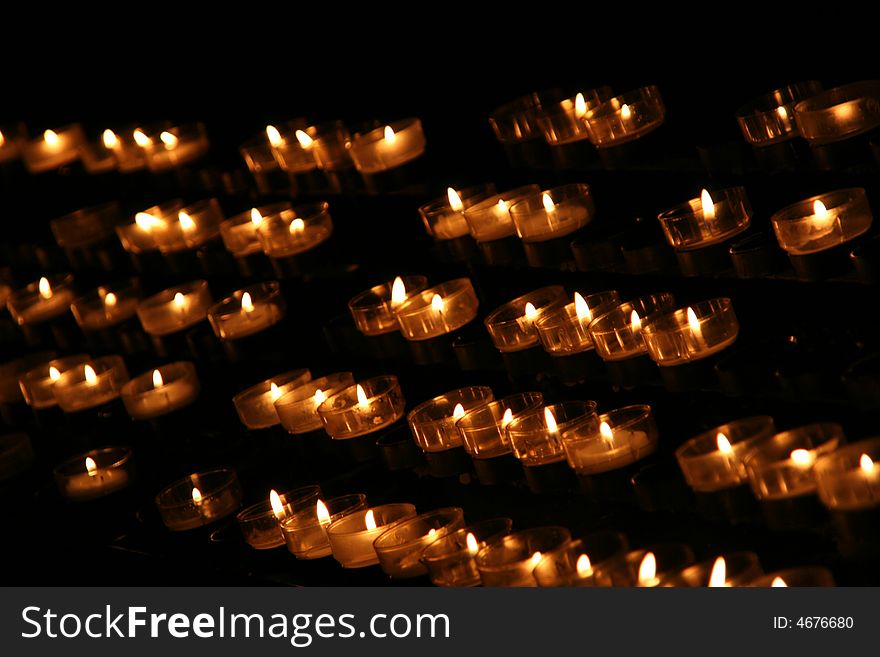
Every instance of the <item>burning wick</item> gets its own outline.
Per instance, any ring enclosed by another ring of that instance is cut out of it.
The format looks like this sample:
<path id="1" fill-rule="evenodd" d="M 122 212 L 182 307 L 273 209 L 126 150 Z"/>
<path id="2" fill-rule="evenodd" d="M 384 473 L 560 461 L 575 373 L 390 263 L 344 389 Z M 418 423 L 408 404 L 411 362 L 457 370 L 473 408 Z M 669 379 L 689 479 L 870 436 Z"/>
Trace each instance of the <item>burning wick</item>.
<path id="1" fill-rule="evenodd" d="M 44 299 L 48 300 L 53 296 L 53 292 L 50 285 L 49 280 L 45 277 L 41 277 L 38 284 L 38 288 L 40 296 Z"/>
<path id="2" fill-rule="evenodd" d="M 97 475 L 97 465 L 95 461 L 90 457 L 86 457 L 85 462 L 85 467 L 87 472 L 90 477 Z"/>
<path id="3" fill-rule="evenodd" d="M 154 389 L 164 386 L 164 381 L 160 371 L 157 369 L 155 369 L 152 374 L 152 382 Z"/>
<path id="4" fill-rule="evenodd" d="M 384 131 L 384 139 L 386 143 L 390 145 L 395 143 L 396 139 L 396 135 L 390 125 L 386 125 Z"/>

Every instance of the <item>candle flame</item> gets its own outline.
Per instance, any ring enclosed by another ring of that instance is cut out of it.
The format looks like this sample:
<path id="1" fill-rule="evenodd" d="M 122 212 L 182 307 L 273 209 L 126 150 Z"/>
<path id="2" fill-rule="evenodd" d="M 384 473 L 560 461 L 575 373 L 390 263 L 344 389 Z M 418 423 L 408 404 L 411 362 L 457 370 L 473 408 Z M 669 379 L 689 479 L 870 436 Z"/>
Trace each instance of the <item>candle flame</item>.
<path id="1" fill-rule="evenodd" d="M 513 418 L 513 414 L 511 409 L 507 408 L 504 412 L 501 422 L 501 428 L 506 429 L 508 425 L 512 422 Z"/>
<path id="2" fill-rule="evenodd" d="M 612 428 L 610 426 L 606 421 L 602 421 L 600 425 L 600 434 L 602 438 L 606 441 L 613 442 L 614 437 Z"/>
<path id="3" fill-rule="evenodd" d="M 544 416 L 545 422 L 548 432 L 553 433 L 558 433 L 558 426 L 555 418 L 550 407 L 545 407 L 544 412 Z"/>
<path id="4" fill-rule="evenodd" d="M 54 383 L 60 378 L 61 374 L 59 370 L 54 366 L 50 366 L 48 372 L 49 377 L 50 381 Z"/>
<path id="5" fill-rule="evenodd" d="M 461 403 L 457 403 L 453 411 L 452 417 L 455 421 L 461 418 L 465 415 L 465 409 Z"/>
<path id="6" fill-rule="evenodd" d="M 813 211 L 814 215 L 817 219 L 822 220 L 826 219 L 828 214 L 827 208 L 821 200 L 818 199 L 813 202 Z"/>
<path id="7" fill-rule="evenodd" d="M 525 306 L 524 313 L 525 319 L 529 322 L 533 322 L 537 316 L 538 312 L 536 308 L 533 303 L 527 302 Z"/>
<path id="8" fill-rule="evenodd" d="M 105 307 L 112 307 L 116 306 L 118 301 L 117 297 L 114 292 L 109 292 L 104 296 L 103 301 Z"/>
<path id="9" fill-rule="evenodd" d="M 435 528 L 431 528 L 426 536 L 427 538 L 432 540 L 436 538 L 438 532 Z"/>
<path id="10" fill-rule="evenodd" d="M 295 135 L 300 145 L 304 149 L 308 149 L 312 147 L 314 141 L 310 135 L 304 131 L 299 129 L 295 131 Z"/>
<path id="11" fill-rule="evenodd" d="M 356 389 L 356 393 L 359 406 L 368 406 L 368 398 L 361 384 L 357 384 Z"/>
<path id="12" fill-rule="evenodd" d="M 44 139 L 47 145 L 52 146 L 52 147 L 57 146 L 59 142 L 59 138 L 56 132 L 50 129 L 46 129 L 44 133 Z"/>
<path id="13" fill-rule="evenodd" d="M 862 471 L 867 474 L 871 474 L 875 471 L 876 465 L 872 459 L 869 455 L 863 453 L 860 458 L 859 464 Z"/>
<path id="14" fill-rule="evenodd" d="M 97 472 L 97 465 L 93 458 L 89 457 L 85 457 L 85 467 L 87 472 L 89 476 L 94 476 Z"/>
<path id="15" fill-rule="evenodd" d="M 395 143 L 396 137 L 395 133 L 390 125 L 386 125 L 384 129 L 384 139 L 386 143 L 391 144 Z"/>
<path id="16" fill-rule="evenodd" d="M 546 212 L 551 213 L 555 211 L 556 206 L 552 198 L 547 192 L 542 194 L 542 202 Z"/>
<path id="17" fill-rule="evenodd" d="M 631 328 L 634 333 L 638 333 L 641 329 L 641 319 L 637 311 L 633 309 L 631 316 Z"/>
<path id="18" fill-rule="evenodd" d="M 316 505 L 316 512 L 319 523 L 323 526 L 326 526 L 330 524 L 331 518 L 330 514 L 324 502 L 319 499 Z"/>
<path id="19" fill-rule="evenodd" d="M 186 298 L 180 291 L 174 294 L 173 302 L 176 308 L 182 312 L 186 304 Z"/>
<path id="20" fill-rule="evenodd" d="M 96 384 L 97 380 L 97 376 L 92 366 L 87 363 L 84 367 L 84 377 L 87 384 L 92 385 Z"/>
<path id="21" fill-rule="evenodd" d="M 806 449 L 799 448 L 792 451 L 790 455 L 791 460 L 798 466 L 805 467 L 812 465 L 816 458 L 812 452 Z"/>
<path id="22" fill-rule="evenodd" d="M 119 145 L 119 139 L 117 135 L 110 129 L 105 129 L 102 135 L 102 139 L 104 146 L 108 149 L 116 149 Z"/>
<path id="23" fill-rule="evenodd" d="M 241 310 L 246 313 L 251 313 L 254 309 L 254 305 L 253 305 L 251 296 L 249 292 L 243 292 L 241 299 Z"/>
<path id="24" fill-rule="evenodd" d="M 591 322 L 593 318 L 591 311 L 588 304 L 584 298 L 580 293 L 576 292 L 574 294 L 574 300 L 576 315 L 579 321 L 584 322 Z"/>
<path id="25" fill-rule="evenodd" d="M 725 455 L 729 455 L 733 454 L 733 448 L 727 436 L 723 433 L 719 432 L 716 437 L 716 442 L 718 449 L 721 453 Z"/>
<path id="26" fill-rule="evenodd" d="M 628 104 L 623 104 L 620 111 L 621 118 L 623 121 L 627 121 L 631 119 L 632 113 L 630 108 Z"/>
<path id="27" fill-rule="evenodd" d="M 644 586 L 652 582 L 656 578 L 657 566 L 656 558 L 653 552 L 648 552 L 643 558 L 639 567 L 638 576 L 638 581 L 640 585 Z"/>
<path id="28" fill-rule="evenodd" d="M 300 234 L 304 231 L 305 227 L 305 222 L 300 218 L 296 218 L 289 224 L 289 230 L 292 235 Z"/>
<path id="29" fill-rule="evenodd" d="M 466 538 L 466 545 L 468 552 L 471 556 L 475 556 L 479 549 L 479 545 L 477 540 L 473 533 L 468 532 Z"/>
<path id="30" fill-rule="evenodd" d="M 377 529 L 377 525 L 374 514 L 374 511 L 371 509 L 366 512 L 365 518 L 365 522 L 366 530 L 373 530 Z"/>
<path id="31" fill-rule="evenodd" d="M 273 402 L 277 400 L 281 396 L 282 392 L 277 384 L 273 382 L 270 382 L 270 396 Z"/>
<path id="32" fill-rule="evenodd" d="M 203 497 L 200 491 L 197 487 L 194 487 L 191 494 L 194 504 L 198 506 L 202 503 Z"/>
<path id="33" fill-rule="evenodd" d="M 41 277 L 38 284 L 38 288 L 40 296 L 44 299 L 50 299 L 53 294 L 49 281 L 46 277 Z"/>
<path id="34" fill-rule="evenodd" d="M 316 408 L 325 401 L 327 397 L 325 393 L 321 389 L 317 389 L 314 395 L 314 400 Z"/>
<path id="35" fill-rule="evenodd" d="M 452 210 L 456 212 L 461 212 L 463 208 L 463 204 L 459 194 L 456 190 L 451 187 L 447 187 L 447 196 L 449 204 Z"/>
<path id="36" fill-rule="evenodd" d="M 431 303 L 433 311 L 437 313 L 444 313 L 444 302 L 442 298 L 439 294 L 434 294 Z"/>
<path id="37" fill-rule="evenodd" d="M 540 551 L 535 551 L 532 555 L 528 560 L 529 566 L 532 570 L 540 562 L 543 556 Z"/>
<path id="38" fill-rule="evenodd" d="M 778 576 L 772 580 L 771 587 L 774 588 L 784 587 L 787 588 L 788 586 L 784 579 Z M 783 107 L 779 109 L 784 109 Z"/>
<path id="39" fill-rule="evenodd" d="M 708 584 L 709 587 L 723 587 L 727 586 L 726 581 L 726 562 L 724 557 L 719 556 L 713 565 Z"/>
<path id="40" fill-rule="evenodd" d="M 504 200 L 502 199 L 498 201 L 497 206 L 496 206 L 499 214 L 506 214 L 509 209 L 509 204 Z"/>
<path id="41" fill-rule="evenodd" d="M 178 144 L 179 140 L 177 136 L 172 133 L 167 131 L 163 131 L 160 135 L 160 139 L 168 150 L 174 149 Z"/>
<path id="42" fill-rule="evenodd" d="M 152 374 L 152 383 L 154 388 L 158 388 L 164 385 L 164 381 L 161 372 L 157 369 L 155 369 Z"/>
<path id="43" fill-rule="evenodd" d="M 269 498 L 272 511 L 276 518 L 280 520 L 286 515 L 284 505 L 280 496 L 273 488 L 270 492 Z"/>
<path id="44" fill-rule="evenodd" d="M 711 196 L 707 190 L 703 189 L 701 193 L 701 207 L 704 220 L 709 221 L 714 220 L 715 216 L 715 207 Z"/>
<path id="45" fill-rule="evenodd" d="M 164 224 L 163 220 L 147 212 L 138 212 L 135 216 L 135 222 L 142 231 L 149 233 L 155 228 Z"/>
<path id="46" fill-rule="evenodd" d="M 179 222 L 182 230 L 185 232 L 190 232 L 196 228 L 196 224 L 192 217 L 185 212 L 181 211 L 178 215 Z"/>
<path id="47" fill-rule="evenodd" d="M 393 282 L 391 292 L 391 302 L 392 306 L 396 306 L 402 303 L 406 298 L 406 291 L 403 279 L 398 275 Z"/>
<path id="48" fill-rule="evenodd" d="M 252 224 L 256 227 L 260 225 L 263 220 L 263 216 L 257 208 L 252 208 L 250 215 Z"/>
<path id="49" fill-rule="evenodd" d="M 6 139 L 1 130 L 0 132 L 0 147 L 4 146 L 6 142 Z"/>
<path id="50" fill-rule="evenodd" d="M 151 145 L 152 141 L 142 130 L 138 128 L 133 131 L 133 138 L 137 146 L 144 148 Z"/>
<path id="51" fill-rule="evenodd" d="M 575 114 L 577 118 L 583 118 L 587 111 L 587 105 L 585 100 L 583 94 L 579 92 L 576 94 L 575 101 Z"/>
<path id="52" fill-rule="evenodd" d="M 779 117 L 784 120 L 784 119 L 788 118 L 788 113 L 785 107 L 786 106 L 781 106 L 777 107 L 776 111 Z"/>
<path id="53" fill-rule="evenodd" d="M 695 312 L 692 307 L 688 307 L 686 312 L 689 326 L 691 330 L 694 334 L 699 334 L 701 329 L 699 320 Z"/>
<path id="54" fill-rule="evenodd" d="M 284 143 L 284 141 L 276 127 L 269 124 L 266 128 L 267 137 L 271 146 L 275 147 L 279 146 Z"/>
<path id="55" fill-rule="evenodd" d="M 578 558 L 576 564 L 576 569 L 578 577 L 582 579 L 592 576 L 593 571 L 591 561 L 587 554 L 581 554 Z"/>

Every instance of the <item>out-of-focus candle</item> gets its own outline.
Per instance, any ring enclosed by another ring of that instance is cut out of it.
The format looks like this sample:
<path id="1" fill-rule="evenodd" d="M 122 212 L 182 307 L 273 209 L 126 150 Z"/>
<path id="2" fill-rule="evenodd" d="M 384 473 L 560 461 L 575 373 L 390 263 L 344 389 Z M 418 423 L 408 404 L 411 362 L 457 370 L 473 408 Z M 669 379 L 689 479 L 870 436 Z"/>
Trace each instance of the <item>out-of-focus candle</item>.
<path id="1" fill-rule="evenodd" d="M 402 335 L 409 340 L 424 340 L 453 332 L 473 320 L 476 316 L 479 302 L 470 279 L 462 278 L 446 282 L 413 295 L 397 308 L 397 316 Z"/>
<path id="2" fill-rule="evenodd" d="M 416 516 L 416 506 L 406 503 L 395 503 L 375 507 L 350 514 L 332 523 L 327 529 L 327 533 L 333 556 L 344 568 L 359 568 L 377 564 L 379 559 L 372 544 L 378 537 L 396 523 Z"/>
<path id="3" fill-rule="evenodd" d="M 257 234 L 257 228 L 263 221 L 267 217 L 286 212 L 293 213 L 293 207 L 288 201 L 274 204 L 255 207 L 231 217 L 220 224 L 220 233 L 227 250 L 236 257 L 242 257 L 261 252 L 263 248 Z"/>
<path id="4" fill-rule="evenodd" d="M 107 238 L 112 235 L 119 216 L 120 209 L 118 201 L 114 201 L 82 208 L 50 221 L 50 225 L 57 244 L 65 250 L 85 248 Z"/>
<path id="5" fill-rule="evenodd" d="M 431 201 L 419 207 L 419 211 L 428 234 L 440 241 L 452 239 L 464 236 L 469 233 L 469 227 L 464 214 L 468 207 L 487 198 L 495 193 L 495 185 L 487 184 L 458 189 L 449 187 L 445 196 Z"/>
<path id="6" fill-rule="evenodd" d="M 393 578 L 409 578 L 424 574 L 427 570 L 421 559 L 424 549 L 435 540 L 464 526 L 464 513 L 461 508 L 448 507 L 421 514 L 395 524 L 382 533 L 374 542 L 373 546 L 383 572 Z"/>
<path id="7" fill-rule="evenodd" d="M 306 125 L 303 120 L 294 120 L 287 123 L 267 126 L 266 134 L 276 160 L 281 169 L 290 173 L 297 174 L 307 173 L 317 168 L 312 146 L 314 141 L 304 129 Z"/>
<path id="8" fill-rule="evenodd" d="M 620 560 L 628 548 L 628 541 L 623 534 L 613 531 L 600 531 L 588 535 L 580 539 L 568 541 L 554 550 L 546 551 L 532 573 L 538 587 L 583 586 L 597 586 L 596 574 L 599 567 Z"/>
<path id="9" fill-rule="evenodd" d="M 223 212 L 217 199 L 207 199 L 182 207 L 176 214 L 165 219 L 165 226 L 163 230 L 154 231 L 154 237 L 159 250 L 164 253 L 172 253 L 199 247 L 219 235 L 219 227 L 224 218 Z"/>
<path id="10" fill-rule="evenodd" d="M 129 448 L 111 447 L 91 451 L 77 456 L 57 466 L 54 471 L 55 481 L 62 495 L 69 500 L 75 502 L 84 502 L 109 495 L 128 486 L 133 478 L 132 452 Z"/>
<path id="11" fill-rule="evenodd" d="M 796 137 L 799 133 L 795 120 L 795 107 L 797 103 L 821 92 L 822 84 L 813 80 L 784 86 L 768 93 L 741 107 L 735 114 L 740 128 L 747 142 L 760 147 L 784 141 Z"/>
<path id="12" fill-rule="evenodd" d="M 74 162 L 80 157 L 80 150 L 85 141 L 85 137 L 81 126 L 77 123 L 58 128 L 46 130 L 39 136 L 26 143 L 23 148 L 22 154 L 25 165 L 31 173 L 42 173 L 56 169 Z"/>
<path id="13" fill-rule="evenodd" d="M 7 300 L 7 306 L 13 318 L 19 325 L 36 324 L 51 320 L 67 313 L 74 297 L 73 288 L 73 276 L 69 274 L 61 277 L 43 277 L 11 293 Z"/>
<path id="14" fill-rule="evenodd" d="M 306 369 L 296 369 L 275 376 L 259 383 L 244 390 L 233 397 L 233 403 L 243 424 L 250 429 L 263 429 L 279 424 L 280 420 L 276 412 L 274 403 L 286 393 L 310 381 L 312 377 L 310 371 Z"/>
<path id="15" fill-rule="evenodd" d="M 834 88 L 801 101 L 795 105 L 795 117 L 801 135 L 810 142 L 816 144 L 832 143 L 863 134 L 880 125 L 880 81 L 872 80 L 853 83 Z"/>
<path id="16" fill-rule="evenodd" d="M 75 319 L 83 331 L 95 331 L 115 326 L 133 317 L 141 299 L 141 291 L 140 282 L 136 279 L 132 279 L 122 284 L 102 286 L 86 295 L 76 298 L 71 304 L 71 310 Z"/>
<path id="17" fill-rule="evenodd" d="M 471 235 L 479 242 L 484 242 L 496 240 L 516 235 L 516 229 L 510 215 L 510 207 L 521 199 L 541 193 L 540 187 L 536 185 L 526 185 L 494 195 L 474 203 L 463 209 L 463 213 L 469 227 Z"/>
<path id="18" fill-rule="evenodd" d="M 144 150 L 148 167 L 151 171 L 160 172 L 186 165 L 202 157 L 208 152 L 210 145 L 205 127 L 199 123 L 164 128 L 146 128 L 142 130 L 148 139 L 142 139 L 139 143 Z"/>
<path id="19" fill-rule="evenodd" d="M 28 469 L 34 462 L 35 456 L 29 435 L 21 432 L 0 435 L 0 482 L 7 480 Z"/>
<path id="20" fill-rule="evenodd" d="M 416 117 L 397 121 L 365 133 L 357 133 L 352 136 L 350 154 L 356 168 L 363 174 L 374 174 L 399 167 L 421 156 L 425 150 L 426 142 L 421 123 Z"/>
<path id="21" fill-rule="evenodd" d="M 333 224 L 328 202 L 321 202 L 299 206 L 263 217 L 256 225 L 257 236 L 264 252 L 269 256 L 275 258 L 283 258 L 309 251 L 329 239 L 333 231 Z"/>
<path id="22" fill-rule="evenodd" d="M 286 308 L 279 283 L 274 280 L 245 288 L 222 300 L 208 310 L 207 317 L 215 333 L 221 340 L 233 340 L 250 336 L 273 326 L 283 319 Z"/>
<path id="23" fill-rule="evenodd" d="M 116 225 L 116 231 L 124 250 L 135 254 L 158 250 L 160 243 L 172 241 L 170 237 L 165 238 L 164 234 L 172 230 L 172 226 L 179 222 L 179 213 L 184 210 L 185 204 L 181 199 L 176 199 L 148 208 L 135 214 L 134 219 L 131 223 Z"/>
<path id="24" fill-rule="evenodd" d="M 161 366 L 132 379 L 123 386 L 120 393 L 126 409 L 134 420 L 145 420 L 155 418 L 183 408 L 193 403 L 200 393 L 199 380 L 193 363 L 182 361 Z"/>
<path id="25" fill-rule="evenodd" d="M 129 377 L 124 361 L 120 356 L 107 356 L 86 362 L 80 367 L 74 367 L 61 374 L 54 383 L 53 390 L 58 406 L 64 411 L 70 413 L 99 406 L 117 398 L 123 385 L 128 381 Z"/>
<path id="26" fill-rule="evenodd" d="M 642 137 L 655 130 L 662 125 L 665 119 L 665 107 L 658 88 L 654 86 L 646 86 L 614 97 L 587 112 L 585 118 L 591 141 L 598 148 L 607 148 L 623 144 Z"/>
<path id="27" fill-rule="evenodd" d="M 545 554 L 559 548 L 572 539 L 568 529 L 561 527 L 540 527 L 525 530 L 498 537 L 488 542 L 477 554 L 476 563 L 484 586 L 505 587 L 536 587 L 536 582 L 532 573 Z"/>
<path id="28" fill-rule="evenodd" d="M 352 372 L 340 372 L 309 381 L 280 396 L 274 403 L 275 409 L 282 425 L 289 432 L 293 434 L 300 434 L 321 429 L 324 425 L 317 411 L 321 404 L 329 397 L 354 384 L 354 378 Z"/>
<path id="29" fill-rule="evenodd" d="M 137 314 L 145 331 L 150 335 L 162 336 L 178 332 L 193 326 L 206 318 L 208 310 L 213 302 L 207 281 L 199 280 L 164 290 L 142 301 L 137 308 Z"/>
<path id="30" fill-rule="evenodd" d="M 719 588 L 744 586 L 749 582 L 760 576 L 763 572 L 757 555 L 751 552 L 735 552 L 722 555 L 715 558 L 688 567 L 677 573 L 664 578 L 661 582 L 661 586 L 674 587 L 702 587 Z"/>
<path id="31" fill-rule="evenodd" d="M 578 93 L 557 103 L 544 105 L 538 115 L 538 120 L 546 140 L 550 145 L 560 145 L 589 139 L 590 133 L 586 121 L 587 113 L 612 98 L 612 91 L 610 87 L 604 86 L 594 89 L 589 89 Z"/>
<path id="32" fill-rule="evenodd" d="M 63 373 L 80 366 L 92 359 L 88 354 L 78 354 L 57 359 L 50 360 L 24 373 L 20 378 L 19 382 L 25 402 L 34 409 L 38 410 L 52 407 L 57 404 L 53 389 L 55 383 Z"/>
<path id="33" fill-rule="evenodd" d="M 873 217 L 864 188 L 851 188 L 839 190 L 805 199 L 776 212 L 771 219 L 780 246 L 789 253 L 795 255 L 807 255 L 826 250 L 854 239 L 866 233 L 871 226 Z"/>
<path id="34" fill-rule="evenodd" d="M 433 583 L 438 586 L 451 587 L 468 587 L 477 586 L 481 583 L 480 574 L 476 567 L 475 558 L 480 549 L 489 541 L 509 533 L 513 522 L 508 518 L 497 518 L 473 524 L 449 533 L 442 537 L 438 537 L 423 550 L 421 560 L 427 569 Z"/>
<path id="35" fill-rule="evenodd" d="M 821 457 L 815 465 L 814 472 L 819 496 L 825 506 L 834 511 L 846 512 L 863 511 L 880 507 L 880 438 L 873 438 L 853 443 L 830 454 Z"/>

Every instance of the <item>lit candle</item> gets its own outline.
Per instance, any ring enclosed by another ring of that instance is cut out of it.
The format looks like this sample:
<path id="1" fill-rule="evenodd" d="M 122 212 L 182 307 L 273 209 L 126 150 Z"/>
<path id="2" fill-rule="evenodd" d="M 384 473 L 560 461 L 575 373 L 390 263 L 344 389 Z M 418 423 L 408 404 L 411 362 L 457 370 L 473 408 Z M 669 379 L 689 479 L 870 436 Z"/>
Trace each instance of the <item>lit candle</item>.
<path id="1" fill-rule="evenodd" d="M 641 334 L 645 342 L 649 356 L 662 367 L 679 365 L 706 358 L 724 349 L 733 343 L 737 338 L 739 327 L 730 299 L 712 299 L 671 312 L 659 313 L 641 323 Z"/>
<path id="2" fill-rule="evenodd" d="M 421 206 L 419 211 L 426 229 L 431 236 L 440 241 L 458 238 L 469 234 L 470 230 L 464 214 L 465 210 L 495 193 L 495 187 L 491 184 L 470 187 L 458 190 L 448 186 L 446 195 L 442 198 L 431 201 Z"/>
<path id="3" fill-rule="evenodd" d="M 414 294 L 397 307 L 397 318 L 404 338 L 411 340 L 425 340 L 447 334 L 464 326 L 476 317 L 479 303 L 471 281 L 466 278 L 452 280 Z"/>
<path id="4" fill-rule="evenodd" d="M 222 340 L 234 340 L 243 338 L 265 330 L 275 325 L 283 319 L 286 309 L 279 283 L 273 282 L 263 283 L 236 292 L 231 296 L 224 299 L 210 309 L 207 314 L 215 334 Z"/>
<path id="5" fill-rule="evenodd" d="M 620 145 L 642 137 L 655 130 L 662 125 L 665 119 L 665 107 L 658 88 L 654 86 L 647 86 L 621 94 L 602 103 L 587 112 L 585 118 L 591 141 L 598 148 L 608 148 Z"/>
<path id="6" fill-rule="evenodd" d="M 462 508 L 448 507 L 421 514 L 413 518 L 400 521 L 385 531 L 375 540 L 373 545 L 383 572 L 393 578 L 406 578 L 415 577 L 426 573 L 427 569 L 421 560 L 423 550 L 436 540 L 452 532 L 464 527 L 464 514 Z"/>
<path id="7" fill-rule="evenodd" d="M 204 320 L 213 301 L 206 281 L 200 280 L 164 290 L 144 300 L 137 306 L 137 314 L 145 331 L 150 335 L 163 336 L 175 333 L 191 327 Z"/>
<path id="8" fill-rule="evenodd" d="M 143 130 L 138 130 L 145 136 L 137 143 L 144 149 L 148 168 L 155 172 L 161 172 L 192 163 L 206 154 L 210 146 L 204 126 L 199 123 L 175 127 L 160 131 L 157 139 L 153 139 L 146 135 Z"/>
<path id="9" fill-rule="evenodd" d="M 594 319 L 621 302 L 617 291 L 609 290 L 584 296 L 576 291 L 572 302 L 548 309 L 536 323 L 537 334 L 545 350 L 553 356 L 564 356 L 584 352 L 593 349 L 593 343 L 589 329 Z"/>
<path id="10" fill-rule="evenodd" d="M 229 467 L 190 475 L 169 485 L 156 496 L 155 502 L 163 522 L 167 528 L 173 531 L 186 531 L 212 524 L 232 514 L 241 506 L 242 490 L 235 471 Z"/>
<path id="11" fill-rule="evenodd" d="M 377 174 L 406 164 L 422 155 L 425 149 L 426 142 L 420 119 L 410 118 L 401 120 L 365 133 L 357 133 L 352 136 L 350 154 L 356 168 L 363 174 Z"/>
<path id="12" fill-rule="evenodd" d="M 84 353 L 51 360 L 25 372 L 19 379 L 19 383 L 25 402 L 36 410 L 40 410 L 53 407 L 57 404 L 53 390 L 54 384 L 61 376 L 65 372 L 83 365 L 92 358 Z"/>
<path id="13" fill-rule="evenodd" d="M 262 429 L 277 425 L 280 421 L 274 405 L 283 395 L 310 381 L 312 377 L 310 371 L 306 369 L 298 369 L 281 374 L 259 383 L 244 390 L 233 397 L 233 403 L 243 424 L 250 429 Z"/>
<path id="14" fill-rule="evenodd" d="M 354 378 L 351 372 L 340 372 L 309 381 L 280 396 L 274 403 L 275 409 L 282 425 L 289 432 L 293 434 L 301 434 L 321 429 L 323 425 L 317 411 L 321 404 L 329 397 L 354 384 Z"/>
<path id="15" fill-rule="evenodd" d="M 49 129 L 45 130 L 41 136 L 34 139 L 25 144 L 22 151 L 22 155 L 26 166 L 31 173 L 44 173 L 75 162 L 80 157 L 80 149 L 86 140 L 80 124 L 72 124 L 55 130 Z"/>
<path id="16" fill-rule="evenodd" d="M 329 210 L 329 204 L 325 202 L 316 202 L 265 216 L 256 226 L 257 237 L 265 253 L 272 258 L 283 258 L 306 252 L 318 246 L 331 237 L 333 230 L 333 222 Z"/>
<path id="17" fill-rule="evenodd" d="M 566 237 L 585 226 L 593 219 L 595 211 L 589 185 L 577 183 L 558 187 L 524 197 L 512 204 L 510 208 L 510 215 L 519 236 L 526 243 L 539 242 Z"/>
<path id="18" fill-rule="evenodd" d="M 511 587 L 535 587 L 536 583 L 533 572 L 545 553 L 552 552 L 566 545 L 571 539 L 570 531 L 562 527 L 539 527 L 501 536 L 489 541 L 481 548 L 476 557 L 476 564 L 484 586 Z"/>
<path id="19" fill-rule="evenodd" d="M 393 376 L 379 376 L 343 389 L 327 399 L 317 409 L 327 433 L 334 439 L 345 440 L 372 433 L 393 424 L 403 416 L 405 401 L 397 378 Z"/>
<path id="20" fill-rule="evenodd" d="M 843 513 L 862 512 L 880 508 L 880 439 L 874 438 L 850 444 L 822 457 L 817 460 L 814 470 L 818 494 L 824 505 L 833 511 Z"/>
<path id="21" fill-rule="evenodd" d="M 281 522 L 291 515 L 312 507 L 316 504 L 321 494 L 320 486 L 310 485 L 280 494 L 274 489 L 270 491 L 268 499 L 246 508 L 237 514 L 237 521 L 247 543 L 257 550 L 278 548 L 286 542 L 280 528 Z"/>
<path id="22" fill-rule="evenodd" d="M 71 304 L 71 310 L 75 319 L 83 331 L 96 331 L 118 325 L 135 316 L 137 307 L 141 298 L 141 291 L 138 279 L 133 279 L 125 284 L 111 287 L 103 286 L 88 294 L 74 300 Z"/>
<path id="23" fill-rule="evenodd" d="M 55 480 L 61 494 L 70 501 L 83 502 L 106 496 L 127 487 L 131 482 L 133 475 L 131 460 L 131 449 L 113 447 L 91 451 L 73 458 L 57 466 L 54 471 Z"/>
<path id="24" fill-rule="evenodd" d="M 19 325 L 36 324 L 55 319 L 67 313 L 74 297 L 73 292 L 73 275 L 67 275 L 63 277 L 55 277 L 51 279 L 44 276 L 37 281 L 15 291 L 10 294 L 6 304 L 13 318 Z"/>
<path id="25" fill-rule="evenodd" d="M 519 351 L 538 345 L 539 339 L 536 323 L 548 309 L 563 303 L 566 297 L 565 289 L 560 286 L 548 286 L 519 297 L 495 309 L 485 318 L 484 323 L 497 349 L 503 352 Z"/>
<path id="26" fill-rule="evenodd" d="M 58 405 L 63 411 L 70 413 L 100 406 L 117 398 L 123 385 L 128 381 L 128 373 L 123 359 L 119 356 L 106 356 L 92 360 L 80 367 L 75 367 L 63 372 L 53 384 L 53 391 Z"/>
<path id="27" fill-rule="evenodd" d="M 199 380 L 194 365 L 188 362 L 178 362 L 162 366 L 132 379 L 123 386 L 120 393 L 126 409 L 133 419 L 138 420 L 152 419 L 186 407 L 193 403 L 198 397 L 200 390 Z"/>
<path id="28" fill-rule="evenodd" d="M 367 509 L 366 496 L 362 494 L 353 494 L 330 499 L 325 502 L 319 499 L 314 507 L 305 509 L 286 518 L 281 523 L 281 530 L 289 551 L 299 559 L 314 559 L 331 555 L 331 547 L 327 533 L 327 529 L 332 523 L 353 513 Z"/>
<path id="29" fill-rule="evenodd" d="M 872 214 L 864 189 L 858 188 L 850 188 L 836 191 L 802 200 L 774 213 L 771 220 L 780 246 L 791 255 L 797 256 L 808 255 L 824 251 L 857 238 L 867 232 L 872 224 Z"/>
<path id="30" fill-rule="evenodd" d="M 398 276 L 392 281 L 372 287 L 349 300 L 348 307 L 359 331 L 366 335 L 379 335 L 400 330 L 396 312 L 404 301 L 427 288 L 427 278 L 423 276 Z"/>
<path id="31" fill-rule="evenodd" d="M 651 454 L 656 450 L 658 442 L 658 433 L 649 405 L 635 405 L 616 409 L 598 417 L 598 427 L 592 417 L 576 423 L 562 434 L 562 441 L 569 464 L 578 474 L 589 475 L 608 472 L 629 466 Z"/>
<path id="32" fill-rule="evenodd" d="M 703 189 L 700 196 L 663 212 L 658 215 L 658 220 L 670 246 L 679 251 L 689 251 L 721 243 L 746 230 L 750 225 L 753 212 L 744 187 L 732 187 L 713 191 L 710 195 L 709 190 Z"/>
<path id="33" fill-rule="evenodd" d="M 471 386 L 450 391 L 420 404 L 408 413 L 407 420 L 415 441 L 424 452 L 441 452 L 460 446 L 463 439 L 455 424 L 469 411 L 494 400 L 492 389 L 486 386 Z"/>
<path id="34" fill-rule="evenodd" d="M 476 586 L 481 583 L 480 574 L 476 567 L 475 558 L 480 549 L 488 542 L 509 533 L 513 522 L 508 518 L 497 518 L 472 524 L 437 538 L 423 551 L 421 559 L 427 569 L 433 583 L 438 586 L 451 587 L 467 587 Z"/>
<path id="35" fill-rule="evenodd" d="M 378 557 L 373 546 L 374 541 L 382 534 L 396 523 L 416 516 L 416 508 L 413 504 L 400 503 L 383 505 L 366 510 L 357 511 L 331 523 L 327 529 L 327 534 L 334 558 L 345 568 L 359 568 L 378 564 Z"/>

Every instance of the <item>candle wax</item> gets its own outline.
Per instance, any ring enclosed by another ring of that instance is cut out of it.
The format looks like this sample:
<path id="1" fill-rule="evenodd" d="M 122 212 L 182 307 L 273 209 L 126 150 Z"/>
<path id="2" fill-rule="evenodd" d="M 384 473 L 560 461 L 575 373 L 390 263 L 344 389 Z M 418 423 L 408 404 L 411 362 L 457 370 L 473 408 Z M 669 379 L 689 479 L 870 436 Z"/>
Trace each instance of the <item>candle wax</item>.
<path id="1" fill-rule="evenodd" d="M 128 485 L 130 476 L 124 471 L 120 469 L 100 468 L 93 474 L 84 472 L 68 476 L 64 482 L 63 493 L 69 499 L 77 501 L 86 500 L 107 495 Z"/>

